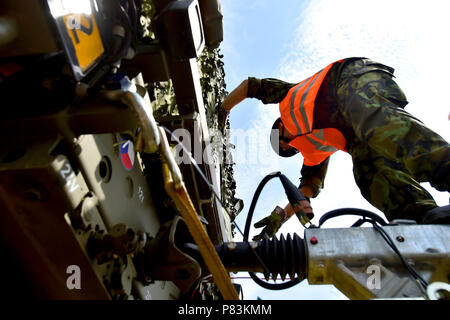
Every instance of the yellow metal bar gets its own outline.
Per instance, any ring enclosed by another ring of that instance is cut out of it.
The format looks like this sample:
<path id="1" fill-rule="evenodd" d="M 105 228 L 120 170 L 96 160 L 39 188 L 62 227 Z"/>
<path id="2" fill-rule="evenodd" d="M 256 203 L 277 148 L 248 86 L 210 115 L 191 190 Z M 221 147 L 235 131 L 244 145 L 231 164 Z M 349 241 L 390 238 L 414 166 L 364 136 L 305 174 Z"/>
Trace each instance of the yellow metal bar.
<path id="1" fill-rule="evenodd" d="M 231 280 L 210 239 L 202 225 L 194 206 L 184 185 L 183 184 L 176 189 L 167 163 L 163 162 L 163 171 L 165 190 L 174 201 L 182 216 L 186 223 L 188 228 L 198 247 L 206 265 L 210 271 L 222 295 L 225 300 L 239 300 L 239 297 Z"/>

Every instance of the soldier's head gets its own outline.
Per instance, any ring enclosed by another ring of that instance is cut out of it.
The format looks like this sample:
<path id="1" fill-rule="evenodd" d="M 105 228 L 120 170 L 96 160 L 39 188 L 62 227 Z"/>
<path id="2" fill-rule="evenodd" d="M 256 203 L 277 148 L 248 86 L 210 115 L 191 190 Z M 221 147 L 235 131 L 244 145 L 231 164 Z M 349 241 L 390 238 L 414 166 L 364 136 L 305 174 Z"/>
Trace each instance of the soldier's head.
<path id="1" fill-rule="evenodd" d="M 282 157 L 290 157 L 298 153 L 298 150 L 293 147 L 289 145 L 290 142 L 294 137 L 285 127 L 280 117 L 274 123 L 271 130 L 270 139 L 271 145 L 273 149 L 276 153 Z"/>

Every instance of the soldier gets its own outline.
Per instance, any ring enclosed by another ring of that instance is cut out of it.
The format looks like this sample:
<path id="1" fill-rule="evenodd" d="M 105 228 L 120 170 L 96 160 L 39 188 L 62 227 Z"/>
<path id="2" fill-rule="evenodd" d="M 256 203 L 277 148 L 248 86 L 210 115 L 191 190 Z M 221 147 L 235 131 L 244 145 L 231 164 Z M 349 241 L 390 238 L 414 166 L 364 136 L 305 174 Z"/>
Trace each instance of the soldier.
<path id="1" fill-rule="evenodd" d="M 394 69 L 366 58 L 347 58 L 332 63 L 312 76 L 297 84 L 270 78 L 260 79 L 250 77 L 245 80 L 224 99 L 222 106 L 227 115 L 232 108 L 247 97 L 260 99 L 264 104 L 279 103 L 281 117 L 275 121 L 271 136 L 272 147 L 281 157 L 289 157 L 301 151 L 304 159 L 299 188 L 307 198 L 315 198 L 323 187 L 330 155 L 340 149 L 352 155 L 354 176 L 363 196 L 373 205 L 384 213 L 389 221 L 396 219 L 412 219 L 419 223 L 450 223 L 449 206 L 439 208 L 430 194 L 421 186 L 420 182 L 428 182 L 439 191 L 450 191 L 450 145 L 440 136 L 428 128 L 419 120 L 404 110 L 408 102 L 405 95 L 393 79 Z M 253 239 L 261 239 L 266 232 L 271 238 L 283 223 L 294 213 L 289 204 L 284 209 L 277 207 L 271 215 L 256 223 L 254 227 L 264 227 L 263 231 Z M 305 212 L 312 212 L 311 208 L 305 208 Z"/>

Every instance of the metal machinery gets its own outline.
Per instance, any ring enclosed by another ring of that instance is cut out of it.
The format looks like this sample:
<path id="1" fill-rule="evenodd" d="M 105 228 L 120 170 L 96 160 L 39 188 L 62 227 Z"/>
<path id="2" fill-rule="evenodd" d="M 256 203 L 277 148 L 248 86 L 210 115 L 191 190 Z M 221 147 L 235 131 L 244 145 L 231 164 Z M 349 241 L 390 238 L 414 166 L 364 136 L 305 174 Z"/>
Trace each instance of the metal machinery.
<path id="1" fill-rule="evenodd" d="M 3 0 L 0 5 L 0 91 L 1 96 L 0 139 L 0 230 L 1 235 L 3 288 L 11 296 L 45 299 L 238 299 L 237 285 L 231 283 L 228 272 L 247 271 L 263 273 L 266 279 L 289 276 L 296 283 L 306 278 L 312 284 L 331 283 L 352 299 L 388 298 L 447 298 L 450 269 L 450 227 L 446 225 L 410 225 L 403 222 L 371 228 L 323 229 L 308 225 L 303 240 L 298 236 L 248 243 L 248 227 L 244 243 L 232 242 L 232 217 L 224 210 L 220 198 L 220 164 L 210 162 L 177 164 L 168 142 L 174 142 L 170 132 L 178 128 L 186 128 L 192 137 L 190 149 L 201 148 L 209 159 L 207 144 L 210 138 L 205 115 L 196 60 L 205 45 L 215 48 L 223 40 L 219 0 L 154 0 L 156 40 L 143 40 L 139 35 L 139 19 L 142 2 L 135 0 Z M 180 116 L 154 120 L 152 102 L 143 84 L 170 80 L 173 84 Z M 283 182 L 289 199 L 294 206 L 301 196 L 286 178 Z M 371 275 L 366 272 L 370 266 L 379 271 L 379 283 L 368 286 Z M 418 284 L 415 279 L 426 279 L 429 285 Z M 386 239 L 395 239 L 396 246 L 387 245 Z M 211 273 L 215 282 L 204 281 Z M 300 213 L 299 218 L 306 226 L 307 222 Z M 397 256 L 394 247 L 402 253 Z"/>
<path id="2" fill-rule="evenodd" d="M 190 132 L 193 146 L 209 151 L 204 145 L 210 141 L 203 103 L 196 59 L 206 44 L 215 49 L 223 39 L 220 1 L 187 0 L 175 1 L 158 0 L 153 2 L 156 11 L 153 25 L 157 34 L 156 39 L 142 39 L 139 34 L 142 1 L 128 0 L 44 0 L 38 1 L 10 0 L 1 2 L 0 22 L 1 108 L 0 194 L 1 242 L 4 253 L 3 274 L 8 274 L 9 293 L 46 299 L 179 299 L 183 295 L 173 281 L 159 281 L 143 276 L 133 253 L 156 235 L 161 226 L 179 214 L 179 209 L 165 189 L 168 179 L 172 179 L 175 187 L 186 186 L 193 209 L 204 222 L 209 241 L 215 244 L 231 241 L 231 219 L 190 164 L 176 165 L 165 134 L 152 116 L 152 104 L 143 84 L 172 80 L 180 115 L 158 123 L 170 129 L 184 128 Z M 220 190 L 220 164 L 204 162 L 199 165 L 216 190 Z M 67 288 L 73 267 L 81 272 L 79 288 Z M 169 177 L 163 178 L 164 166 L 169 168 Z M 206 295 L 218 297 L 212 287 Z"/>

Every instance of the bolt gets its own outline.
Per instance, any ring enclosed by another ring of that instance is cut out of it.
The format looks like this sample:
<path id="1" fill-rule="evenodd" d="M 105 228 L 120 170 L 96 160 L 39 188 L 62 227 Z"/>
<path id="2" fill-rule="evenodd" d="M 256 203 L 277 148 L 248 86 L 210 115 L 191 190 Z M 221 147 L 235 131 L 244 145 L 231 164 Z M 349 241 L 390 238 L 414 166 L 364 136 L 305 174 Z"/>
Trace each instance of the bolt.
<path id="1" fill-rule="evenodd" d="M 404 242 L 405 240 L 402 236 L 398 236 L 397 235 L 396 240 L 400 242 Z"/>
<path id="2" fill-rule="evenodd" d="M 310 243 L 314 245 L 318 243 L 318 239 L 314 236 L 310 239 Z"/>
<path id="3" fill-rule="evenodd" d="M 230 250 L 234 250 L 236 247 L 238 245 L 234 242 L 230 242 L 227 244 L 227 248 Z"/>

